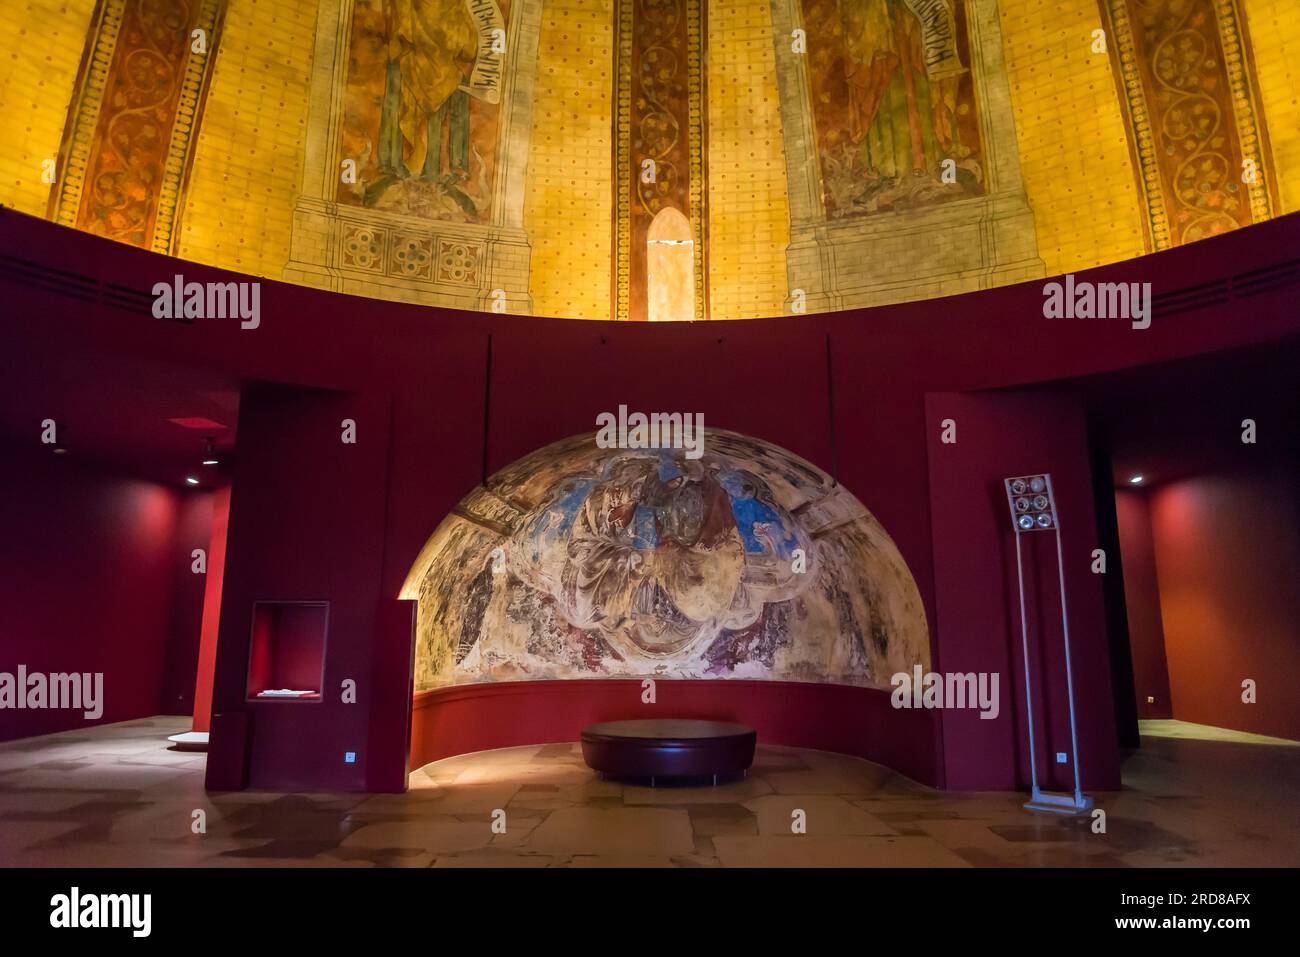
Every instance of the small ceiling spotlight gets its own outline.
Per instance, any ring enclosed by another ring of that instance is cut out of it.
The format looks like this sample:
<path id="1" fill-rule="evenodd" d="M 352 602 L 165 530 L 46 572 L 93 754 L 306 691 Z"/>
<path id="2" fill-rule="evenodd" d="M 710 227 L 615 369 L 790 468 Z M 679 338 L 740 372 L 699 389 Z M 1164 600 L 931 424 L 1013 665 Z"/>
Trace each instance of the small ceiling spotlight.
<path id="1" fill-rule="evenodd" d="M 1129 478 L 1129 483 L 1134 485 L 1138 485 L 1142 484 L 1144 480 L 1144 476 L 1137 474 L 1139 475 L 1134 475 Z"/>
<path id="2" fill-rule="evenodd" d="M 204 456 L 202 461 L 202 465 L 207 466 L 215 466 L 219 464 L 219 460 L 216 454 L 213 437 L 208 437 L 206 441 L 206 446 Z"/>
<path id="3" fill-rule="evenodd" d="M 190 475 L 192 476 L 187 476 L 185 480 L 188 485 L 195 486 L 199 485 L 199 480 L 197 477 Z"/>

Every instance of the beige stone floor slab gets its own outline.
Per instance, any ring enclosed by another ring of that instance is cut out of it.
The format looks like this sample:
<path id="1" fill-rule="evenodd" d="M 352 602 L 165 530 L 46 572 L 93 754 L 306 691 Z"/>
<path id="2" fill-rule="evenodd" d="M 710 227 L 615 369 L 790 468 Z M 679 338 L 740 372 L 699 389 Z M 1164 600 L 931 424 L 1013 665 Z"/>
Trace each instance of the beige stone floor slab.
<path id="1" fill-rule="evenodd" d="M 170 750 L 165 736 L 189 728 L 183 718 L 155 718 L 0 745 L 0 860 L 7 864 L 44 866 L 339 867 L 981 866 L 985 867 L 1296 866 L 1300 863 L 1300 825 L 1294 807 L 1300 788 L 1300 747 L 1191 728 L 1144 734 L 1144 746 L 1124 757 L 1124 791 L 1094 795 L 1107 816 L 1107 833 L 1093 835 L 1087 822 L 1029 813 L 1019 792 L 954 793 L 930 789 L 871 762 L 823 752 L 760 746 L 748 778 L 711 787 L 650 787 L 600 779 L 583 763 L 579 745 L 540 745 L 452 757 L 412 772 L 407 794 L 281 794 L 267 791 L 207 792 L 203 785 L 206 756 Z M 790 812 L 797 807 L 807 812 L 808 834 L 789 834 Z M 207 814 L 207 834 L 190 831 L 195 808 Z M 506 813 L 506 833 L 492 833 L 492 811 Z"/>
<path id="2" fill-rule="evenodd" d="M 760 834 L 775 836 L 791 835 L 795 820 L 794 811 L 802 810 L 806 835 L 827 836 L 874 835 L 895 836 L 899 832 L 874 815 L 838 796 L 821 794 L 799 795 L 780 794 L 757 798 L 747 801 L 744 806 L 755 814 Z"/>
<path id="3" fill-rule="evenodd" d="M 568 866 L 580 868 L 604 867 L 621 868 L 671 868 L 676 866 L 671 858 L 652 855 L 618 854 L 604 854 L 602 855 L 576 855 L 568 862 Z"/>
<path id="4" fill-rule="evenodd" d="M 542 868 L 555 866 L 556 858 L 547 855 L 510 853 L 506 854 L 478 853 L 466 853 L 438 857 L 431 866 L 438 868 L 484 868 L 488 867 L 531 868 Z"/>
<path id="5" fill-rule="evenodd" d="M 858 836 L 823 837 L 809 834 L 800 836 L 762 837 L 721 836 L 712 839 L 721 863 L 730 867 L 964 867 L 970 865 L 959 856 L 930 838 Z"/>
<path id="6" fill-rule="evenodd" d="M 544 822 L 535 829 L 526 845 L 529 849 L 549 853 L 667 856 L 691 853 L 694 847 L 689 814 L 685 810 L 653 807 L 634 807 L 603 809 L 577 807 L 553 811 Z"/>
<path id="7" fill-rule="evenodd" d="M 478 784 L 461 786 L 453 785 L 445 787 L 440 795 L 422 802 L 429 813 L 446 814 L 480 813 L 487 817 L 494 810 L 506 808 L 519 791 L 519 783 L 500 782 L 489 785 Z M 357 810 L 363 814 L 369 805 L 364 801 Z"/>
<path id="8" fill-rule="evenodd" d="M 492 841 L 491 821 L 487 818 L 475 823 L 463 822 L 453 819 L 437 819 L 390 821 L 365 824 L 350 833 L 338 845 L 344 848 L 368 848 L 372 849 L 395 848 L 419 849 L 437 855 L 482 848 Z"/>
<path id="9" fill-rule="evenodd" d="M 768 774 L 765 779 L 776 792 L 784 794 L 851 794 L 859 796 L 866 796 L 877 792 L 878 786 L 868 785 L 858 778 L 838 772 L 822 771 L 810 769 L 801 771 L 781 771 Z"/>
<path id="10" fill-rule="evenodd" d="M 650 805 L 676 805 L 720 803 L 738 803 L 756 797 L 773 793 L 773 787 L 765 780 L 754 775 L 740 780 L 720 783 L 717 787 L 684 787 L 668 786 L 652 788 L 634 785 L 620 786 L 624 803 L 631 805 L 643 804 Z"/>

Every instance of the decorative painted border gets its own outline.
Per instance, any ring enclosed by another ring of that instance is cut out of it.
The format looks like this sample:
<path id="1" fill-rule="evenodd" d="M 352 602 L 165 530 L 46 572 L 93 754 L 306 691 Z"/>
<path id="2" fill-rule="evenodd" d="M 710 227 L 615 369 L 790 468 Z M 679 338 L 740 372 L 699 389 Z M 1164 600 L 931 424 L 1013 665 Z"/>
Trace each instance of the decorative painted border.
<path id="1" fill-rule="evenodd" d="M 615 94 L 613 110 L 613 226 L 611 254 L 611 319 L 630 320 L 631 316 L 632 288 L 633 195 L 630 184 L 633 180 L 633 160 L 631 154 L 632 88 L 632 67 L 636 0 L 617 0 L 615 29 Z M 708 318 L 707 165 L 704 146 L 707 135 L 706 68 L 706 0 L 681 0 L 687 35 L 686 66 L 687 96 L 686 137 L 688 189 L 686 210 L 694 246 L 694 317 L 698 322 Z"/>
<path id="2" fill-rule="evenodd" d="M 696 322 L 709 319 L 708 255 L 707 162 L 704 145 L 707 141 L 707 4 L 704 0 L 686 0 L 687 30 L 688 37 L 687 68 L 689 187 L 690 220 L 695 245 L 694 268 L 695 303 L 694 310 Z"/>
<path id="3" fill-rule="evenodd" d="M 76 228 L 81 219 L 87 177 L 94 161 L 95 141 L 113 72 L 124 67 L 116 63 L 122 27 L 131 3 L 142 5 L 140 0 L 100 0 L 94 13 L 64 131 L 58 162 L 60 189 L 52 192 L 46 216 L 59 224 Z M 206 99 L 214 51 L 218 50 L 226 0 L 199 0 L 195 22 L 185 25 L 182 48 L 186 51 L 160 180 L 153 198 L 153 218 L 146 244 L 154 252 L 174 253 L 193 154 L 195 135 Z M 194 53 L 190 39 L 194 29 L 203 29 L 207 37 L 206 52 Z"/>
<path id="4" fill-rule="evenodd" d="M 1113 63 L 1123 97 L 1123 104 L 1128 121 L 1127 126 L 1130 136 L 1130 152 L 1137 184 L 1145 210 L 1143 221 L 1148 250 L 1164 250 L 1172 245 L 1156 152 L 1156 146 L 1139 73 L 1136 65 L 1137 55 L 1125 0 L 1103 0 L 1103 8 L 1109 19 L 1111 34 L 1115 38 L 1117 61 Z"/>
<path id="5" fill-rule="evenodd" d="M 628 187 L 631 165 L 630 147 L 631 135 L 631 86 L 633 22 L 634 0 L 618 0 L 615 25 L 616 42 L 615 53 L 615 95 L 613 107 L 613 221 L 611 319 L 629 320 L 630 311 L 631 194 Z"/>
<path id="6" fill-rule="evenodd" d="M 1141 194 L 1145 213 L 1143 221 L 1148 251 L 1160 251 L 1176 245 L 1171 231 L 1169 206 L 1161 180 L 1159 150 L 1139 68 L 1127 0 L 1100 0 L 1103 13 L 1115 43 L 1115 56 L 1111 61 L 1122 96 L 1137 186 Z M 1249 61 L 1243 54 L 1249 47 L 1237 0 L 1212 0 L 1216 30 L 1223 53 L 1223 69 L 1228 81 L 1230 103 L 1242 158 L 1255 160 L 1259 180 L 1254 184 L 1245 184 L 1252 223 L 1271 218 L 1276 204 L 1275 187 L 1266 169 L 1267 138 Z"/>
<path id="7" fill-rule="evenodd" d="M 1243 55 L 1250 47 L 1246 20 L 1240 11 L 1239 0 L 1215 0 L 1215 10 L 1234 109 L 1234 114 L 1243 158 L 1255 160 L 1259 175 L 1256 184 L 1245 184 L 1250 198 L 1252 222 L 1257 222 L 1274 217 L 1278 203 L 1275 179 L 1266 175 L 1265 156 L 1271 156 L 1257 84 L 1251 64 Z"/>
<path id="8" fill-rule="evenodd" d="M 390 217 L 380 221 L 365 215 L 339 216 L 337 234 L 334 239 L 334 267 L 340 274 L 363 281 L 374 282 L 389 278 L 434 289 L 456 286 L 477 290 L 487 266 L 487 242 L 480 236 L 468 236 L 454 230 L 430 229 L 428 223 L 407 217 L 400 220 Z M 479 226 L 478 233 L 488 228 Z"/>
<path id="9" fill-rule="evenodd" d="M 57 166 L 60 188 L 51 193 L 46 217 L 61 225 L 75 227 L 79 211 L 95 133 L 127 0 L 100 0 L 91 21 L 92 26 L 79 69 L 73 100 L 67 118 Z"/>
<path id="10" fill-rule="evenodd" d="M 215 53 L 219 49 L 226 4 L 223 0 L 202 0 L 196 22 L 190 29 L 203 29 L 208 36 L 207 51 L 201 54 L 190 50 L 181 82 L 181 89 L 158 198 L 158 204 L 151 246 L 153 251 L 168 254 L 179 253 L 180 222 L 192 164 L 197 132 L 206 101 Z"/>

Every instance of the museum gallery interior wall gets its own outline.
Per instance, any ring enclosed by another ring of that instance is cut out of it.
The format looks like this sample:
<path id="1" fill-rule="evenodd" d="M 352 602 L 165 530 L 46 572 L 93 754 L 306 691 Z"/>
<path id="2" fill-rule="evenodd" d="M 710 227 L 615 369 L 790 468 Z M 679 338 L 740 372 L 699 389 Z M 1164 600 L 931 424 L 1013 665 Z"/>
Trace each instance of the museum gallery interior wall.
<path id="1" fill-rule="evenodd" d="M 103 673 L 103 692 L 96 719 L 87 720 L 84 709 L 6 710 L 0 741 L 159 714 L 190 714 L 193 704 L 205 576 L 191 574 L 192 549 L 208 547 L 213 493 L 188 491 L 124 476 L 89 465 L 38 455 L 6 443 L 1 453 L 6 464 L 0 511 L 5 534 L 0 541 L 0 608 L 4 608 L 2 626 L 12 657 L 5 670 L 24 663 L 33 673 Z"/>
<path id="2" fill-rule="evenodd" d="M 16 318 L 4 332 L 53 365 L 67 336 L 108 358 L 132 354 L 199 370 L 220 369 L 244 382 L 213 712 L 250 711 L 255 727 L 252 766 L 263 782 L 357 789 L 405 764 L 405 717 L 378 716 L 379 693 L 363 698 L 363 720 L 331 700 L 295 708 L 244 701 L 254 603 L 287 597 L 331 603 L 327 681 L 351 678 L 376 691 L 392 674 L 374 664 L 391 651 L 383 604 L 395 602 L 425 543 L 461 499 L 485 479 L 551 442 L 592 431 L 599 414 L 629 408 L 696 410 L 708 425 L 759 438 L 836 476 L 894 541 L 922 599 L 934 666 L 948 669 L 945 654 L 972 668 L 992 648 L 961 653 L 970 638 L 960 615 L 943 611 L 1004 590 L 1007 538 L 989 501 L 971 503 L 982 514 L 949 516 L 933 502 L 936 481 L 987 490 L 1030 463 L 1008 443 L 983 443 L 987 454 L 938 445 L 937 395 L 1024 384 L 1189 355 L 1295 332 L 1297 319 L 1284 294 L 1256 284 L 1257 296 L 1175 311 L 1142 332 L 1125 323 L 1076 321 L 1061 324 L 1047 359 L 1026 338 L 1042 331 L 1040 284 L 970 295 L 957 304 L 909 304 L 858 314 L 784 322 L 658 327 L 529 321 L 369 302 L 263 282 L 263 324 L 254 331 L 219 322 L 170 323 L 104 300 L 51 298 L 59 290 L 4 278 L 2 291 Z M 854 692 L 885 704 L 862 735 L 871 748 L 907 735 L 920 778 L 949 786 L 1015 787 L 1020 770 L 1007 752 L 991 763 L 962 734 L 989 735 L 976 714 L 905 714 L 889 708 L 885 690 L 854 688 Z M 5 211 L 1 256 L 62 268 L 71 260 L 92 280 L 142 292 L 179 267 L 164 258 Z M 1297 223 L 1284 219 L 1135 263 L 1120 264 L 1092 276 L 1180 289 L 1178 276 L 1223 277 L 1225 263 L 1246 262 L 1265 270 L 1296 246 Z M 1035 436 L 1059 435 L 1032 465 L 1070 476 L 1087 460 L 1064 405 L 1027 403 L 1016 412 Z M 430 705 L 412 739 L 452 733 L 458 746 L 473 746 L 495 726 L 488 693 L 462 709 L 453 732 Z M 1080 702 L 1081 734 L 1100 743 L 1114 739 L 1108 687 Z M 711 696 L 740 714 L 772 706 L 749 682 L 707 679 Z M 1067 561 L 1076 615 L 1097 622 L 1099 600 L 1084 558 Z M 530 736 L 571 735 L 574 720 L 555 707 L 530 711 Z M 1091 495 L 1082 476 L 1062 491 L 1062 513 L 1091 528 Z M 1118 769 L 1113 750 L 1084 767 L 1085 786 L 1113 786 Z M 1080 634 L 1080 656 L 1105 655 L 1105 635 Z M 344 450 L 337 431 L 342 418 L 356 419 L 360 440 Z M 842 734 L 828 725 L 785 738 L 816 747 L 816 734 Z M 196 281 L 223 278 L 218 272 L 185 263 L 181 268 Z M 400 742 L 380 757 L 369 742 Z M 1008 642 L 996 624 L 982 640 Z M 1230 321 L 1234 311 L 1249 309 L 1250 323 Z M 343 764 L 344 751 L 358 752 L 357 764 Z"/>

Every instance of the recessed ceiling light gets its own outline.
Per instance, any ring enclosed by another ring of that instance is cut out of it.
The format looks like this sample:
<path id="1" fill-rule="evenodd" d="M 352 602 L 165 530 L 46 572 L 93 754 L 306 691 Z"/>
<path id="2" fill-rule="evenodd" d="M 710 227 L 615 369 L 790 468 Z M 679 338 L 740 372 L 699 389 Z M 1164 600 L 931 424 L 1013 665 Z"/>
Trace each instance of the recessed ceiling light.
<path id="1" fill-rule="evenodd" d="M 220 463 L 216 455 L 214 444 L 214 438 L 208 437 L 206 441 L 205 453 L 202 462 L 203 466 L 215 466 Z"/>
<path id="2" fill-rule="evenodd" d="M 227 429 L 224 425 L 209 418 L 201 416 L 168 417 L 167 422 L 189 429 L 202 430 L 213 432 Z"/>
<path id="3" fill-rule="evenodd" d="M 199 483 L 199 479 L 194 476 L 187 476 L 185 480 L 187 484 L 193 486 L 197 486 Z"/>
<path id="4" fill-rule="evenodd" d="M 1144 480 L 1144 476 L 1140 475 L 1135 475 L 1129 478 L 1129 483 L 1136 485 L 1141 484 Z"/>

